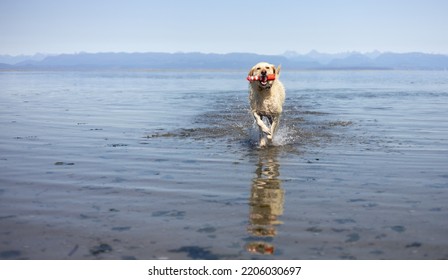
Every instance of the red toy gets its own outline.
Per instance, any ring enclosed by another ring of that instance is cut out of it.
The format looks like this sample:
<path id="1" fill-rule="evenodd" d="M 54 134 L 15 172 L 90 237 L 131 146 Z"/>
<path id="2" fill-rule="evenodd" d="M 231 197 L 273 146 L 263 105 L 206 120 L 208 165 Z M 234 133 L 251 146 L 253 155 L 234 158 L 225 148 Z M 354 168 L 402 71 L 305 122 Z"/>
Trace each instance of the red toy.
<path id="1" fill-rule="evenodd" d="M 249 82 L 262 80 L 262 76 L 247 76 L 247 79 Z M 267 81 L 274 80 L 276 79 L 275 74 L 268 74 L 267 77 Z"/>

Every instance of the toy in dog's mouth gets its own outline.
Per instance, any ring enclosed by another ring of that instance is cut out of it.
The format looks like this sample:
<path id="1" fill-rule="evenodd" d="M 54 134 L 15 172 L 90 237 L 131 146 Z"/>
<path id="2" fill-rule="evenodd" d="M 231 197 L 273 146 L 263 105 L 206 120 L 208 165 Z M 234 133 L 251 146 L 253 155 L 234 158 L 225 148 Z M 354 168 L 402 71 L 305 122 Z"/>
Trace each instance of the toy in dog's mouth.
<path id="1" fill-rule="evenodd" d="M 263 74 L 259 76 L 248 76 L 247 79 L 249 82 L 258 81 L 259 81 L 262 86 L 266 86 L 268 84 L 268 80 L 269 81 L 275 80 L 275 74 Z"/>

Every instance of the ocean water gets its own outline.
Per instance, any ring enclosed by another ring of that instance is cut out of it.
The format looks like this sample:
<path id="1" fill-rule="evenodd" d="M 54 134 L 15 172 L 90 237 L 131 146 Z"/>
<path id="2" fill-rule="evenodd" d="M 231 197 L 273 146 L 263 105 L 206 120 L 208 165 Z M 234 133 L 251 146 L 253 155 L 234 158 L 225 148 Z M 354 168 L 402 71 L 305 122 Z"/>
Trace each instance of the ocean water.
<path id="1" fill-rule="evenodd" d="M 283 71 L 281 77 L 287 95 L 280 127 L 273 146 L 262 149 L 257 148 L 257 132 L 248 107 L 246 71 L 178 71 L 48 71 L 0 72 L 0 259 L 448 259 L 448 71 Z"/>

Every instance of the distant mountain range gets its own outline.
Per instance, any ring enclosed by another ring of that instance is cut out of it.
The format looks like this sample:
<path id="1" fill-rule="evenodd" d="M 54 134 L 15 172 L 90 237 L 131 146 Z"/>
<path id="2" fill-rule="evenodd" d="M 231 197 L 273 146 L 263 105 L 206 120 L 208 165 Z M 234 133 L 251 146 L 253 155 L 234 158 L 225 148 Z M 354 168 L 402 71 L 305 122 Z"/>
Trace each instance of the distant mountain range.
<path id="1" fill-rule="evenodd" d="M 159 53 L 155 52 L 139 53 L 86 53 L 51 55 L 37 54 L 33 56 L 10 56 L 0 55 L 0 69 L 22 70 L 33 69 L 95 69 L 118 68 L 171 69 L 246 69 L 258 62 L 265 61 L 277 64 L 281 64 L 284 69 L 398 69 L 425 70 L 448 70 L 448 55 L 420 53 L 419 52 L 407 53 L 374 52 L 368 53 L 350 52 L 334 54 L 327 54 L 314 51 L 304 54 L 288 51 L 281 55 L 262 55 L 250 53 L 209 54 L 203 53 Z"/>

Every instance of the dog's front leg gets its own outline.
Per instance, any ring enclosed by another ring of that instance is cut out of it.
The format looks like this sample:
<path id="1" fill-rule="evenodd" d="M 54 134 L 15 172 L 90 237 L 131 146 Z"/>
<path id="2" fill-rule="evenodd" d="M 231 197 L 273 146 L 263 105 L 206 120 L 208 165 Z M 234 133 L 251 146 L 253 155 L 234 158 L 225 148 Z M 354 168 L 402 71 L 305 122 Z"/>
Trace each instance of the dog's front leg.
<path id="1" fill-rule="evenodd" d="M 271 134 L 267 136 L 268 140 L 272 140 L 274 135 L 276 132 L 277 131 L 280 120 L 280 115 L 277 115 L 272 117 L 271 128 Z"/>
<path id="2" fill-rule="evenodd" d="M 268 137 L 271 136 L 271 131 L 265 124 L 262 120 L 260 116 L 257 112 L 253 112 L 253 115 L 256 121 L 258 126 L 259 126 L 262 131 L 268 135 Z"/>

